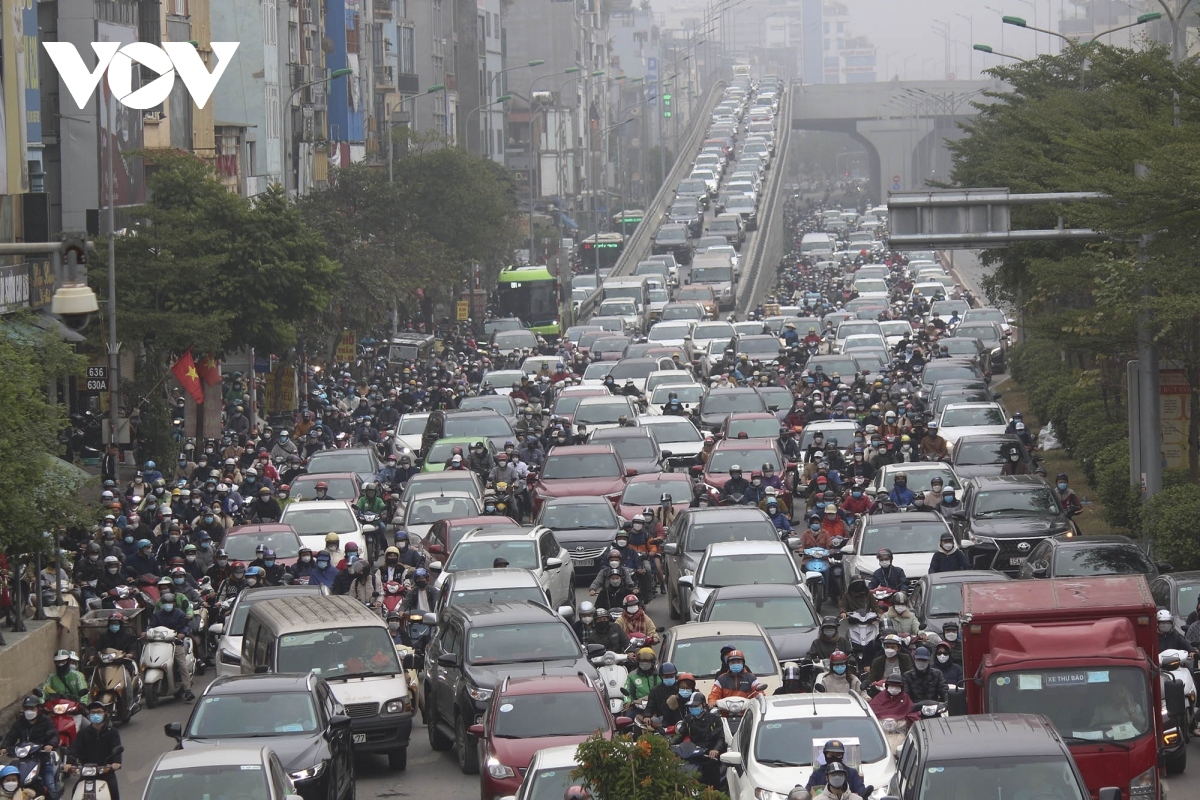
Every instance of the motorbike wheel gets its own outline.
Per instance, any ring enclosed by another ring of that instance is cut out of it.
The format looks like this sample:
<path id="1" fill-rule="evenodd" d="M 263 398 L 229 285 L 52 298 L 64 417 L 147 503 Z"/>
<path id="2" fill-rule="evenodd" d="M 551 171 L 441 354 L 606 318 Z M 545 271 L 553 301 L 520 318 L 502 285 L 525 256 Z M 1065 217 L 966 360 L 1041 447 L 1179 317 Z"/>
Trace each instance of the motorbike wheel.
<path id="1" fill-rule="evenodd" d="M 679 621 L 681 618 L 680 610 L 675 605 L 676 600 L 674 599 L 670 590 L 670 585 L 668 582 L 668 587 L 666 595 L 668 606 L 668 611 L 670 619 L 674 621 Z"/>
<path id="2" fill-rule="evenodd" d="M 147 707 L 153 709 L 157 707 L 159 700 L 159 682 L 145 684 L 144 691 L 144 695 Z"/>
<path id="3" fill-rule="evenodd" d="M 822 581 L 815 580 L 810 580 L 808 584 L 815 608 L 820 612 L 825 599 L 824 596 Z"/>
<path id="4" fill-rule="evenodd" d="M 1166 771 L 1168 775 L 1177 775 L 1182 773 L 1186 770 L 1187 756 L 1187 747 L 1185 746 L 1180 748 L 1176 754 L 1166 757 L 1165 762 Z"/>

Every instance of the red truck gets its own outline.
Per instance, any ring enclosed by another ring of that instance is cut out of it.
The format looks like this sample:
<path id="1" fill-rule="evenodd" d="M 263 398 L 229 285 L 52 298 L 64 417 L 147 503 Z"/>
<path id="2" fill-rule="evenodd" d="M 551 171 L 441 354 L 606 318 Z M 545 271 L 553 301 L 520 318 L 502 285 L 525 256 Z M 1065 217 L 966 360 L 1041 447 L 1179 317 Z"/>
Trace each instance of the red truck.
<path id="1" fill-rule="evenodd" d="M 1164 795 L 1159 766 L 1168 767 L 1186 753 L 1177 721 L 1184 719 L 1182 692 L 1168 691 L 1173 713 L 1164 716 L 1157 646 L 1156 609 L 1147 581 L 1141 575 L 963 584 L 962 632 L 965 691 L 951 696 L 951 713 L 1031 713 L 1047 715 L 1068 745 L 1094 799 L 1103 787 L 1119 787 L 1123 800 L 1158 800 Z"/>

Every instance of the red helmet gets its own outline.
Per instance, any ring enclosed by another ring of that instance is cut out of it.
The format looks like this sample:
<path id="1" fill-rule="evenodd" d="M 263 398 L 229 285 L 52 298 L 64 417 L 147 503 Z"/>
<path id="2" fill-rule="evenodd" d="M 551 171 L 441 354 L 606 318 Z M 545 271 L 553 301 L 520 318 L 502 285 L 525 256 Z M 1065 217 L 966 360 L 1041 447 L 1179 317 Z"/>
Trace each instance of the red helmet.
<path id="1" fill-rule="evenodd" d="M 632 605 L 640 605 L 640 601 L 638 597 L 634 594 L 628 594 L 623 600 L 623 605 L 627 606 Z"/>
<path id="2" fill-rule="evenodd" d="M 171 568 L 178 567 L 184 567 L 186 562 L 182 557 L 176 556 L 171 559 L 170 564 Z"/>
<path id="3" fill-rule="evenodd" d="M 319 490 L 323 489 L 328 490 L 328 483 L 325 481 L 318 481 L 315 486 L 316 489 Z"/>
<path id="4" fill-rule="evenodd" d="M 345 546 L 345 550 L 347 553 L 352 552 L 356 552 L 360 549 L 356 542 L 350 542 Z"/>
<path id="5" fill-rule="evenodd" d="M 739 650 L 735 649 L 729 652 L 725 661 L 729 662 L 736 659 L 741 661 L 745 664 L 745 657 L 743 652 Z"/>
<path id="6" fill-rule="evenodd" d="M 843 664 L 848 663 L 848 657 L 846 653 L 837 649 L 831 655 L 829 661 L 830 665 Z"/>

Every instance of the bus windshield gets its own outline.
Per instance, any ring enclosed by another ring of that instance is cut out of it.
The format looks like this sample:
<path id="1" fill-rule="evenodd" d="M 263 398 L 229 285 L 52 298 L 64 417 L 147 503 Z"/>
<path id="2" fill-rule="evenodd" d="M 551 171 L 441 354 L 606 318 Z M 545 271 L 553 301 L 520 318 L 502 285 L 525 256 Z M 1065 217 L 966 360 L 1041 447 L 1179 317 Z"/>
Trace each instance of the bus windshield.
<path id="1" fill-rule="evenodd" d="M 559 313 L 556 280 L 535 280 L 533 281 L 515 281 L 511 283 L 501 283 L 498 287 L 498 305 L 500 313 L 516 316 L 533 326 L 538 326 L 557 323 Z"/>

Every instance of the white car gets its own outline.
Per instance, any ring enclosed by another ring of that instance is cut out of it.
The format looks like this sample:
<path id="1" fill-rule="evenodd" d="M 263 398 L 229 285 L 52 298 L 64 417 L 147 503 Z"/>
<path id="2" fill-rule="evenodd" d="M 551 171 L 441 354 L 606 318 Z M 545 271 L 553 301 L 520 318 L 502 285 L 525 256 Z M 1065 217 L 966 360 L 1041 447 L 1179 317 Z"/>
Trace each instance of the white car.
<path id="1" fill-rule="evenodd" d="M 676 394 L 676 398 L 687 412 L 692 413 L 697 409 L 706 389 L 703 385 L 692 383 L 683 384 L 662 384 L 650 393 L 646 415 L 657 416 L 663 413 L 662 409 L 667 403 L 672 392 Z"/>
<path id="2" fill-rule="evenodd" d="M 284 507 L 280 522 L 291 526 L 299 536 L 303 546 L 311 548 L 314 554 L 325 548 L 325 540 L 328 533 L 338 533 L 340 553 L 335 556 L 335 562 L 342 558 L 348 544 L 353 541 L 364 555 L 367 551 L 365 539 L 362 528 L 350 504 L 344 500 L 313 500 L 300 503 L 292 503 Z"/>
<path id="3" fill-rule="evenodd" d="M 880 491 L 890 492 L 894 486 L 896 473 L 905 472 L 908 488 L 916 492 L 929 492 L 934 476 L 942 479 L 944 488 L 948 486 L 954 489 L 956 498 L 961 499 L 963 491 L 961 482 L 950 464 L 934 461 L 891 464 L 883 465 L 877 470 L 868 490 L 872 497 Z"/>
<path id="4" fill-rule="evenodd" d="M 885 339 L 877 334 L 856 334 L 847 337 L 842 341 L 839 350 L 841 354 L 849 353 L 856 350 L 880 350 L 887 351 L 887 347 Z"/>
<path id="5" fill-rule="evenodd" d="M 702 358 L 704 353 L 712 342 L 720 342 L 722 354 L 725 347 L 733 338 L 735 332 L 732 324 L 726 321 L 706 321 L 698 323 L 692 333 L 692 347 L 693 363 L 697 362 Z"/>
<path id="6" fill-rule="evenodd" d="M 879 566 L 877 556 L 880 549 L 892 550 L 893 565 L 903 569 L 911 587 L 920 578 L 926 575 L 935 552 L 939 550 L 941 535 L 951 530 L 940 514 L 928 512 L 908 512 L 904 513 L 884 513 L 865 516 L 855 523 L 851 543 L 843 547 L 845 574 L 848 580 L 860 577 L 868 581 Z"/>
<path id="7" fill-rule="evenodd" d="M 812 694 L 761 697 L 745 704 L 739 733 L 729 751 L 722 755 L 721 762 L 730 766 L 726 773 L 730 800 L 785 800 L 794 787 L 807 785 L 825 742 L 833 738 L 843 742 L 847 750 L 845 763 L 859 771 L 865 784 L 877 787 L 881 793 L 889 785 L 896 770 L 895 762 L 882 727 L 864 699 L 858 695 L 816 693 Z"/>
<path id="8" fill-rule="evenodd" d="M 695 326 L 695 322 L 691 320 L 674 320 L 665 322 L 658 322 L 651 327 L 647 335 L 647 341 L 663 347 L 683 347 L 686 339 L 690 337 Z"/>
<path id="9" fill-rule="evenodd" d="M 476 516 L 482 513 L 482 505 L 471 493 L 459 491 L 441 491 L 435 493 L 419 494 L 409 500 L 398 528 L 423 539 L 435 522 L 445 519 L 457 519 Z"/>
<path id="10" fill-rule="evenodd" d="M 588 364 L 581 378 L 580 385 L 585 386 L 602 386 L 606 377 L 616 362 L 614 361 L 599 361 Z"/>
<path id="11" fill-rule="evenodd" d="M 883 333 L 889 351 L 894 348 L 902 341 L 907 338 L 911 339 L 913 335 L 913 329 L 911 323 L 905 320 L 887 320 L 878 323 Z"/>
<path id="12" fill-rule="evenodd" d="M 952 446 L 961 436 L 979 434 L 1004 434 L 1007 428 L 1007 416 L 1002 406 L 994 402 L 979 402 L 975 403 L 951 403 L 944 408 L 940 417 L 938 431 L 948 446 Z"/>
<path id="13" fill-rule="evenodd" d="M 874 279 L 859 279 L 853 285 L 853 290 L 860 299 L 879 299 L 886 302 L 891 296 L 885 280 Z"/>
<path id="14" fill-rule="evenodd" d="M 578 779 L 572 779 L 572 772 L 579 766 L 575 757 L 578 745 L 571 745 L 543 748 L 535 752 L 527 769 L 522 772 L 522 780 L 515 796 L 506 797 L 502 800 L 544 800 L 548 798 L 560 800 L 571 787 L 578 784 Z"/>
<path id="15" fill-rule="evenodd" d="M 492 569 L 496 558 L 502 557 L 508 561 L 510 568 L 528 569 L 537 577 L 553 608 L 568 606 L 574 611 L 576 605 L 574 565 L 569 553 L 561 546 L 550 527 L 537 526 L 530 529 L 516 530 L 509 528 L 486 528 L 468 531 L 454 548 L 446 562 L 443 574 L 469 569 Z"/>
<path id="16" fill-rule="evenodd" d="M 673 467 L 690 466 L 701 463 L 699 458 L 704 446 L 704 438 L 694 424 L 688 418 L 675 416 L 643 415 L 634 420 L 637 427 L 650 427 L 661 449 L 670 451 L 672 455 L 668 461 Z"/>
<path id="17" fill-rule="evenodd" d="M 695 575 L 681 576 L 678 580 L 679 585 L 686 588 L 691 605 L 686 611 L 686 620 L 697 619 L 712 590 L 724 586 L 759 584 L 773 584 L 804 585 L 804 580 L 792 551 L 782 542 L 739 542 L 716 542 L 707 547 L 698 565 Z"/>
<path id="18" fill-rule="evenodd" d="M 520 385 L 521 381 L 525 374 L 521 369 L 513 370 L 496 370 L 485 372 L 480 382 L 480 386 L 490 386 L 496 394 L 507 396 L 511 394 L 513 384 Z M 420 437 L 418 437 L 418 446 L 420 443 Z"/>
<path id="19" fill-rule="evenodd" d="M 619 427 L 621 416 L 631 420 L 638 415 L 638 410 L 631 397 L 617 395 L 606 397 L 589 397 L 581 400 L 574 413 L 573 421 L 576 426 L 585 425 L 589 434 L 597 430 Z"/>
<path id="20" fill-rule="evenodd" d="M 394 450 L 398 456 L 402 452 L 413 454 L 421 449 L 423 435 L 430 412 L 415 412 L 401 415 L 394 439 Z M 511 384 L 508 389 L 511 393 Z"/>
<path id="21" fill-rule="evenodd" d="M 695 384 L 695 380 L 688 370 L 672 369 L 665 369 L 652 371 L 645 380 L 644 393 L 651 393 L 660 386 L 669 384 L 674 385 L 690 385 Z"/>

